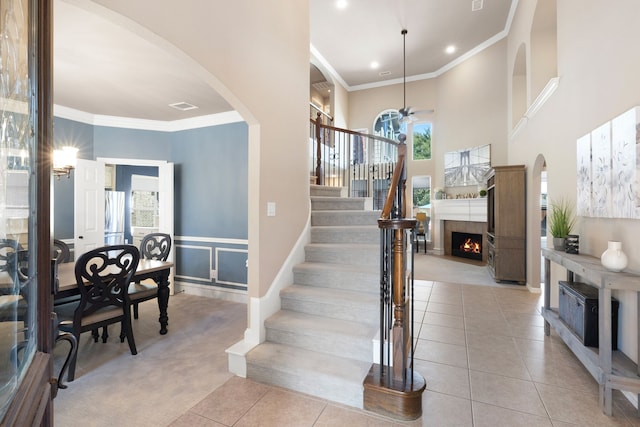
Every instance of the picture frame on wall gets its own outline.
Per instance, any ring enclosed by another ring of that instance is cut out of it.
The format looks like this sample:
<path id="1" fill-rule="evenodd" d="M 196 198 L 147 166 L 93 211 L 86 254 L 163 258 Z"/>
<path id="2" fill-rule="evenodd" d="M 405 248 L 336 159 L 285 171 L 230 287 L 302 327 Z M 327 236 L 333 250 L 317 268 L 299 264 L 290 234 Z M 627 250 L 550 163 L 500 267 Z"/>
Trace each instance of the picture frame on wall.
<path id="1" fill-rule="evenodd" d="M 445 153 L 445 187 L 477 186 L 484 183 L 484 177 L 491 167 L 491 145 L 486 145 L 449 152 Z"/>

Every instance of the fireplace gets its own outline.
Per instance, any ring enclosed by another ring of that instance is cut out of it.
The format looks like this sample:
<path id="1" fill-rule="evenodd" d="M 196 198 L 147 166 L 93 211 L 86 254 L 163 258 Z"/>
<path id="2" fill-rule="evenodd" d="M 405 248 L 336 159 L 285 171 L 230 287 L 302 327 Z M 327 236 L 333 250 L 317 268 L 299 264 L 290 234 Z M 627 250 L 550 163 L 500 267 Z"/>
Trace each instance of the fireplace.
<path id="1" fill-rule="evenodd" d="M 459 232 L 453 231 L 451 235 L 451 255 L 470 259 L 482 261 L 483 257 L 482 250 L 483 242 L 483 238 L 482 234 L 478 234 L 466 232 Z"/>

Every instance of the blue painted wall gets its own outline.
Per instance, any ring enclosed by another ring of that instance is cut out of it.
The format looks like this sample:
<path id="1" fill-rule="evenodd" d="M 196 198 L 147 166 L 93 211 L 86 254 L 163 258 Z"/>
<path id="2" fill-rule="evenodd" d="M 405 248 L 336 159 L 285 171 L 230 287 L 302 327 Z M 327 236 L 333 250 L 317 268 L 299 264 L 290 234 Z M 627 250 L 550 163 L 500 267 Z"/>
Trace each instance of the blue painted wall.
<path id="1" fill-rule="evenodd" d="M 54 179 L 53 187 L 52 201 L 54 213 L 53 230 L 54 237 L 60 239 L 73 239 L 74 235 L 74 226 L 73 222 L 74 214 L 73 210 L 74 206 L 74 174 L 73 171 L 70 178 L 62 177 L 59 179 Z M 78 158 L 87 159 L 93 159 L 93 126 L 86 124 L 60 118 L 54 118 L 54 147 L 71 146 L 78 148 Z"/>

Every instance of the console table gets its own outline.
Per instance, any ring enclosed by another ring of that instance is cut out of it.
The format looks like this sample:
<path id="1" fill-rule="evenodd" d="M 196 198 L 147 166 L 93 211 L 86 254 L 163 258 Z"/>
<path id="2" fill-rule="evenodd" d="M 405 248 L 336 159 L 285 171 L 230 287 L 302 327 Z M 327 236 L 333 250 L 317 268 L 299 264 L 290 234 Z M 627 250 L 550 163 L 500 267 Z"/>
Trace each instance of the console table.
<path id="1" fill-rule="evenodd" d="M 612 416 L 612 389 L 630 391 L 640 395 L 640 372 L 638 366 L 620 351 L 611 351 L 611 291 L 615 289 L 636 291 L 637 302 L 640 314 L 640 275 L 626 272 L 617 273 L 608 271 L 601 265 L 599 258 L 586 255 L 569 254 L 548 248 L 542 248 L 542 255 L 545 259 L 544 305 L 542 312 L 545 322 L 544 327 L 546 336 L 550 335 L 550 326 L 554 329 L 599 384 L 599 404 L 605 414 Z M 550 271 L 551 261 L 567 269 L 567 280 L 574 281 L 574 275 L 578 275 L 581 281 L 598 288 L 598 312 L 599 348 L 585 347 L 564 322 L 559 317 L 558 308 L 550 308 Z M 638 354 L 640 355 L 640 340 Z"/>

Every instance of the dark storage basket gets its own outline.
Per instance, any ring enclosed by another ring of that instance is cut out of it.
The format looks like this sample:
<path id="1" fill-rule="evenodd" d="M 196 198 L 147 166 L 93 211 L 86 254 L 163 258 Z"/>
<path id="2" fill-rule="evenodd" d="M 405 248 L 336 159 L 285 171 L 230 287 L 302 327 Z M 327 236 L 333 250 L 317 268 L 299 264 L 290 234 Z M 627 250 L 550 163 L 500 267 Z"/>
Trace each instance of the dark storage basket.
<path id="1" fill-rule="evenodd" d="M 598 310 L 598 289 L 585 283 L 560 281 L 559 284 L 559 316 L 576 335 L 585 346 L 595 347 L 599 347 Z M 611 333 L 612 349 L 617 350 L 617 336 L 618 310 L 619 302 L 612 297 L 611 310 L 612 317 L 611 321 L 612 329 Z"/>

